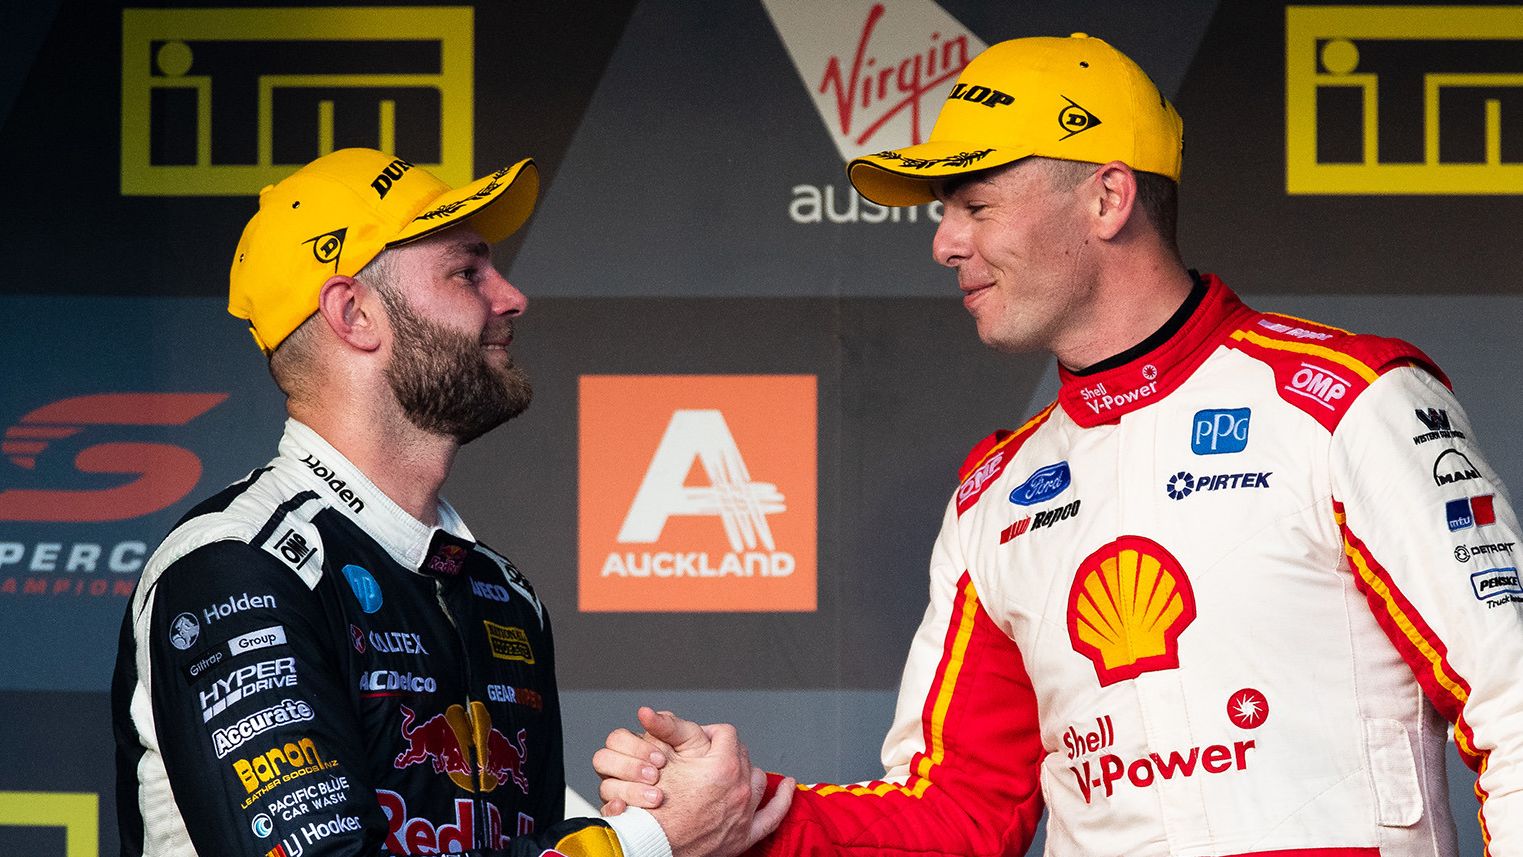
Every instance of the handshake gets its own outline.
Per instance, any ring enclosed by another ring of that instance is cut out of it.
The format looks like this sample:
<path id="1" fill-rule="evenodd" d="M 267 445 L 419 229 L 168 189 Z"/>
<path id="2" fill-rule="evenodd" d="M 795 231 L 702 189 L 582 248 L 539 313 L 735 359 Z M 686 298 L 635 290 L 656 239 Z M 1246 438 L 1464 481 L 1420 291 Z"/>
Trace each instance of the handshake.
<path id="1" fill-rule="evenodd" d="M 771 790 L 765 772 L 752 766 L 746 749 L 731 724 L 700 725 L 667 712 L 640 707 L 637 716 L 646 733 L 638 735 L 623 727 L 609 734 L 605 747 L 595 752 L 592 765 L 602 779 L 600 790 L 603 816 L 618 815 L 631 806 L 648 809 L 661 824 L 676 857 L 731 857 L 748 849 L 777 828 L 791 805 L 796 784 L 792 778 L 784 778 Z"/>

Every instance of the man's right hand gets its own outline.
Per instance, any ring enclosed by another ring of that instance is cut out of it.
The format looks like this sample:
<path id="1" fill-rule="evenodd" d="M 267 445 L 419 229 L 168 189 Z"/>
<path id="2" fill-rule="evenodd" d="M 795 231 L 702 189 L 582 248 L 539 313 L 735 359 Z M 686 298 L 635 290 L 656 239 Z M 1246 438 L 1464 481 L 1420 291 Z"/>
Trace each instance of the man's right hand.
<path id="1" fill-rule="evenodd" d="M 606 816 L 622 812 L 626 805 L 647 807 L 661 824 L 677 857 L 728 857 L 739 853 L 776 829 L 791 804 L 795 783 L 791 778 L 783 781 L 770 801 L 760 806 L 767 778 L 762 770 L 751 766 L 749 757 L 733 726 L 726 724 L 702 726 L 672 714 L 641 707 L 637 715 L 646 732 L 642 737 L 622 728 L 610 734 L 606 746 L 594 755 L 594 767 L 603 779 L 600 790 Z"/>

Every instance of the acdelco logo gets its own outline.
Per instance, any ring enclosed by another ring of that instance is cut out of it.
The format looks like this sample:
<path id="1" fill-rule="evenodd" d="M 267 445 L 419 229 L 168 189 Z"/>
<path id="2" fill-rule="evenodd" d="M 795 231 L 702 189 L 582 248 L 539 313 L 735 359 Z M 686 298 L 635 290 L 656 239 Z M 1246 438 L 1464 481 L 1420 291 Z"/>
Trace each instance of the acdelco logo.
<path id="1" fill-rule="evenodd" d="M 1289 384 L 1283 387 L 1285 391 L 1308 399 L 1329 410 L 1336 410 L 1335 404 L 1346 395 L 1351 385 L 1348 380 L 1324 367 L 1303 363 L 1300 368 L 1293 373 Z"/>
<path id="2" fill-rule="evenodd" d="M 84 446 L 74 457 L 74 470 L 96 477 L 105 474 L 112 487 L 88 489 L 13 488 L 0 492 L 0 521 L 25 522 L 97 522 L 127 520 L 158 512 L 183 499 L 196 485 L 203 471 L 199 456 L 187 449 L 171 444 L 111 441 Z M 170 426 L 186 424 L 228 398 L 222 393 L 103 393 L 63 399 L 29 412 L 7 430 L 0 448 L 13 465 L 34 471 L 50 444 L 79 434 L 94 426 Z M 123 474 L 136 477 L 121 485 L 120 478 Z"/>
<path id="3" fill-rule="evenodd" d="M 1160 544 L 1141 536 L 1129 535 L 1120 537 L 1091 554 L 1079 565 L 1070 592 L 1068 618 L 1070 640 L 1074 650 L 1091 660 L 1101 687 L 1149 672 L 1178 668 L 1178 637 L 1195 620 L 1196 608 L 1189 578 L 1177 560 Z"/>
<path id="4" fill-rule="evenodd" d="M 580 601 L 583 610 L 720 611 L 815 610 L 815 378 L 811 376 L 588 376 L 581 379 L 580 538 Z"/>

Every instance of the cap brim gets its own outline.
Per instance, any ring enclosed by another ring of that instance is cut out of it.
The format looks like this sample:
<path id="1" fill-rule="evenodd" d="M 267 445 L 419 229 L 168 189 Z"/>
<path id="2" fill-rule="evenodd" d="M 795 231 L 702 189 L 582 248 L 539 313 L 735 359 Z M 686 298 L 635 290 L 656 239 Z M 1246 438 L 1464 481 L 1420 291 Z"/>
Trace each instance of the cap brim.
<path id="1" fill-rule="evenodd" d="M 483 177 L 465 186 L 448 191 L 434 200 L 389 243 L 388 247 L 410 242 L 469 220 L 473 228 L 489 243 L 496 243 L 516 232 L 526 221 L 533 211 L 537 198 L 539 179 L 537 168 L 532 159 L 525 160 Z"/>
<path id="2" fill-rule="evenodd" d="M 847 170 L 849 179 L 858 192 L 870 201 L 887 206 L 909 206 L 933 202 L 932 183 L 937 179 L 1001 166 L 1030 155 L 1031 151 L 1008 147 L 990 147 L 951 141 L 931 141 L 897 150 L 892 150 L 859 157 L 848 163 Z"/>

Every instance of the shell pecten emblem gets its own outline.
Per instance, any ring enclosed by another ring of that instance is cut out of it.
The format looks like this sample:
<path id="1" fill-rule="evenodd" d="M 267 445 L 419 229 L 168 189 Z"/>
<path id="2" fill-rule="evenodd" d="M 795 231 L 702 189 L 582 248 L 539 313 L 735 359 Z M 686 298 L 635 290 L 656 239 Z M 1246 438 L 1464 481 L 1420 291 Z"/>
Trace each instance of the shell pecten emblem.
<path id="1" fill-rule="evenodd" d="M 1161 545 L 1145 537 L 1129 535 L 1116 539 L 1088 556 L 1079 566 L 1070 591 L 1068 615 L 1069 638 L 1075 651 L 1091 659 L 1101 687 L 1135 677 L 1145 672 L 1178 668 L 1178 637 L 1195 618 L 1196 610 L 1190 581 L 1179 562 Z"/>

